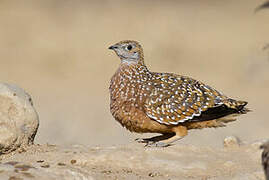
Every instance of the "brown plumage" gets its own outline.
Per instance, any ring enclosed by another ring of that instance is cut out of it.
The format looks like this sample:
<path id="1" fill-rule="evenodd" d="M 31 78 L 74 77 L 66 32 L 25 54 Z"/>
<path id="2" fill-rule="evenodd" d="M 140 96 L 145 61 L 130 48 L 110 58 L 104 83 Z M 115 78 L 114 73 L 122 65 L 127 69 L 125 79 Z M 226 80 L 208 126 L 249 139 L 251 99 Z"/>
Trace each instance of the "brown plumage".
<path id="1" fill-rule="evenodd" d="M 261 148 L 262 149 L 264 149 L 262 153 L 262 163 L 264 170 L 266 178 L 266 180 L 269 180 L 269 141 L 268 141 L 262 145 Z"/>
<path id="2" fill-rule="evenodd" d="M 158 73 L 149 71 L 144 63 L 144 59 L 142 47 L 137 41 L 122 41 L 108 48 L 114 50 L 121 60 L 120 66 L 111 79 L 110 88 L 110 97 L 111 101 L 110 108 L 113 117 L 125 127 L 132 132 L 145 133 L 161 133 L 161 136 L 139 140 L 139 142 L 145 142 L 149 146 L 167 146 L 173 142 L 185 136 L 189 129 L 199 129 L 209 127 L 220 127 L 225 126 L 225 123 L 235 120 L 234 116 L 245 113 L 249 110 L 243 107 L 248 103 L 244 101 L 237 101 L 229 98 L 216 90 L 201 82 L 185 76 L 182 76 L 171 73 Z"/>

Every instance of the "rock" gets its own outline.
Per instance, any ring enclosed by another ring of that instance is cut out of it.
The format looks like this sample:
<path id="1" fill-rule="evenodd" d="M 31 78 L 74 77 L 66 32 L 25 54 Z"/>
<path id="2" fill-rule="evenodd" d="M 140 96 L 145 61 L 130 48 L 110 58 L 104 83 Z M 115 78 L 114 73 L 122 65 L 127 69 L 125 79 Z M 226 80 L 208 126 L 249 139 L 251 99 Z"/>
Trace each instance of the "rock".
<path id="1" fill-rule="evenodd" d="M 240 143 L 240 141 L 237 137 L 233 136 L 229 136 L 225 138 L 223 144 L 224 142 L 224 147 L 229 148 L 239 147 Z"/>
<path id="2" fill-rule="evenodd" d="M 263 149 L 262 156 L 262 163 L 265 175 L 266 175 L 266 179 L 268 180 L 269 178 L 269 141 L 268 141 L 264 143 L 259 147 L 262 149 Z"/>
<path id="3" fill-rule="evenodd" d="M 17 149 L 20 147 L 28 145 L 33 143 L 35 135 L 36 135 L 39 124 L 39 120 L 38 115 L 36 111 L 33 106 L 32 100 L 29 94 L 22 89 L 14 85 L 4 83 L 0 83 L 0 154 L 8 153 Z"/>
<path id="4" fill-rule="evenodd" d="M 258 140 L 251 143 L 251 145 L 253 148 L 257 148 L 257 149 L 261 148 L 261 146 L 269 142 L 269 140 L 267 139 L 263 139 L 265 140 Z"/>
<path id="5" fill-rule="evenodd" d="M 66 169 L 60 168 L 53 168 L 47 167 L 49 168 L 44 168 L 36 166 L 37 167 L 19 162 L 15 164 L 9 163 L 0 164 L 0 179 L 19 180 L 33 180 L 38 179 L 38 180 L 59 179 L 75 179 L 73 180 L 79 179 L 77 180 L 81 179 L 94 180 L 91 176 L 86 174 L 85 172 L 81 172 L 73 168 Z"/>

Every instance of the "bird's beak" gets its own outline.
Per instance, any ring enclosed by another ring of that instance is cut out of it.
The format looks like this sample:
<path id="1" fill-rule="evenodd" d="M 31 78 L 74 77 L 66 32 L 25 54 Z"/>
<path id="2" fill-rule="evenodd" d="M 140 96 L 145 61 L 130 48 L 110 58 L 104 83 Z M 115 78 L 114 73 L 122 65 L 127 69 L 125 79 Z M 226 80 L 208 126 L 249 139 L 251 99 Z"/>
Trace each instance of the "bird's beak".
<path id="1" fill-rule="evenodd" d="M 118 46 L 117 45 L 113 45 L 108 48 L 109 49 L 113 50 L 118 48 Z"/>

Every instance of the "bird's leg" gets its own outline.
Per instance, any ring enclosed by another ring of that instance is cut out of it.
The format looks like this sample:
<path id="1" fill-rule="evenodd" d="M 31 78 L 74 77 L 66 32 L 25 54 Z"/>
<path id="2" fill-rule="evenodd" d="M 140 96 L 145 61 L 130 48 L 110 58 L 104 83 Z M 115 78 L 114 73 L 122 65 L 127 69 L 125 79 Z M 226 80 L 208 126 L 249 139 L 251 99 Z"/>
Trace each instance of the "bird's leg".
<path id="1" fill-rule="evenodd" d="M 170 144 L 182 138 L 187 135 L 187 128 L 184 126 L 177 126 L 173 128 L 173 130 L 175 133 L 175 135 L 167 139 L 159 141 L 153 142 L 152 141 L 147 143 L 146 146 L 149 147 L 166 147 L 172 145 Z"/>
<path id="2" fill-rule="evenodd" d="M 139 143 L 144 143 L 155 142 L 167 139 L 172 137 L 176 134 L 172 133 L 170 134 L 164 134 L 156 136 L 149 138 L 138 138 L 134 140 L 137 141 Z"/>

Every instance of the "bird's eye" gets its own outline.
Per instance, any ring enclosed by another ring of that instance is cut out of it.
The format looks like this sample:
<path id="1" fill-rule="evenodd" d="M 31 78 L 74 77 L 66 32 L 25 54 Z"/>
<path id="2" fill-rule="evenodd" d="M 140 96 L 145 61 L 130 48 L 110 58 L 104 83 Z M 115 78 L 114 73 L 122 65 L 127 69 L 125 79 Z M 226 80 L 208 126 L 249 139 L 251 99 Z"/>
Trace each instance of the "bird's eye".
<path id="1" fill-rule="evenodd" d="M 133 48 L 132 47 L 131 45 L 128 45 L 127 48 L 129 51 Z"/>

